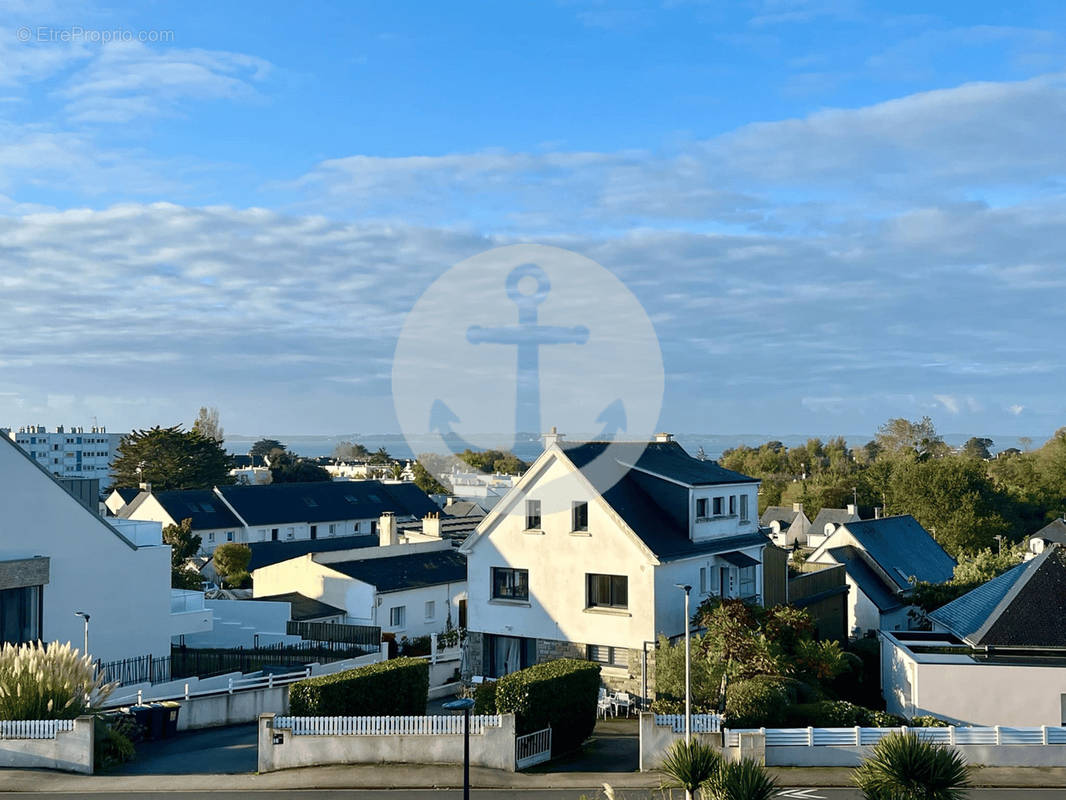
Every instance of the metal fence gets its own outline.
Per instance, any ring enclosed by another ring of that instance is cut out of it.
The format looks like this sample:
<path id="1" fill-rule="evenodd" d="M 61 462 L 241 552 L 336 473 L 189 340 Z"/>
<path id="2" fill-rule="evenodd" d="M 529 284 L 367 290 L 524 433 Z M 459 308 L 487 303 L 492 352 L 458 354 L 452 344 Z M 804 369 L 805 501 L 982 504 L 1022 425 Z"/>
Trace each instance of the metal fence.
<path id="1" fill-rule="evenodd" d="M 371 626 L 324 622 L 310 622 L 289 620 L 286 626 L 286 634 L 298 636 L 305 640 L 319 642 L 329 642 L 363 646 L 372 649 L 379 648 L 381 640 L 381 628 L 377 626 Z"/>
<path id="2" fill-rule="evenodd" d="M 173 647 L 170 661 L 171 679 L 194 676 L 205 677 L 233 672 L 254 672 L 262 669 L 299 667 L 312 662 L 325 663 L 363 656 L 378 651 L 379 645 L 368 646 L 331 644 L 327 645 L 312 641 L 291 645 L 282 644 L 252 648 L 197 648 Z"/>
<path id="3" fill-rule="evenodd" d="M 55 739 L 58 732 L 68 732 L 74 729 L 74 720 L 2 720 L 0 724 L 0 739 Z"/>
<path id="4" fill-rule="evenodd" d="M 691 731 L 697 733 L 716 733 L 721 732 L 724 716 L 715 714 L 692 714 L 691 719 Z M 657 715 L 654 718 L 656 726 L 670 726 L 675 733 L 683 733 L 685 729 L 685 714 Z"/>
<path id="5" fill-rule="evenodd" d="M 725 744 L 731 747 L 739 747 L 739 735 L 743 732 L 765 733 L 767 747 L 798 746 L 863 746 L 874 745 L 887 735 L 901 731 L 913 734 L 926 741 L 946 745 L 1066 745 L 1066 727 L 953 727 L 912 728 L 825 728 L 765 729 L 725 730 Z"/>
<path id="6" fill-rule="evenodd" d="M 148 655 L 104 663 L 97 663 L 97 670 L 107 683 L 116 682 L 123 685 L 142 683 L 162 683 L 171 680 L 171 661 L 170 657 L 157 658 L 152 655 Z"/>
<path id="7" fill-rule="evenodd" d="M 464 730 L 464 715 L 447 716 L 373 716 L 351 717 L 275 717 L 273 728 L 291 729 L 293 735 L 310 735 L 314 736 L 333 735 L 358 736 L 363 735 L 425 735 L 462 734 Z M 470 717 L 470 734 L 475 735 L 482 734 L 486 727 L 498 727 L 502 724 L 500 715 L 479 715 Z"/>
<path id="8" fill-rule="evenodd" d="M 515 744 L 515 757 L 516 769 L 521 770 L 550 760 L 552 741 L 551 731 L 550 727 L 532 733 L 517 737 Z"/>

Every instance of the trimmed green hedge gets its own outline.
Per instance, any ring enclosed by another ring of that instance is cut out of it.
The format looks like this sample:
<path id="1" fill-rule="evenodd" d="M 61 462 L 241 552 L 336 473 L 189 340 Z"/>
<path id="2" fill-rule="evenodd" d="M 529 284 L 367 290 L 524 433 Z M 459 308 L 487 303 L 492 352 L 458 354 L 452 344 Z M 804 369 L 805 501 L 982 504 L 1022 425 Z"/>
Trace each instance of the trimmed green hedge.
<path id="1" fill-rule="evenodd" d="M 293 684 L 290 689 L 290 714 L 294 716 L 349 716 L 424 715 L 428 698 L 429 662 L 418 658 L 398 658 L 337 673 L 303 680 Z"/>
<path id="2" fill-rule="evenodd" d="M 735 728 L 779 727 L 783 724 L 785 711 L 791 699 L 790 695 L 794 689 L 785 679 L 772 676 L 757 676 L 752 678 L 731 683 L 727 686 L 725 712 L 727 727 Z"/>
<path id="3" fill-rule="evenodd" d="M 492 680 L 488 680 L 476 686 L 474 690 L 474 695 L 475 705 L 472 712 L 477 715 L 491 715 L 497 713 L 496 708 L 496 681 Z"/>
<path id="4" fill-rule="evenodd" d="M 496 682 L 496 706 L 498 713 L 516 713 L 517 734 L 521 735 L 552 726 L 552 752 L 556 755 L 574 750 L 592 734 L 596 721 L 598 691 L 600 687 L 600 668 L 598 664 L 577 659 L 561 659 L 536 665 L 504 676 Z"/>

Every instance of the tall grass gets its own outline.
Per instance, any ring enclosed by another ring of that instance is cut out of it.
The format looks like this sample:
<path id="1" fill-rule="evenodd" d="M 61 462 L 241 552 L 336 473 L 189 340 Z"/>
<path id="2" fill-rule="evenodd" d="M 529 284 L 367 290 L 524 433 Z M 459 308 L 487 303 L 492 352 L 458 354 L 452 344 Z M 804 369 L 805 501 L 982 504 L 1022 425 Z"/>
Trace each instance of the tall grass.
<path id="1" fill-rule="evenodd" d="M 72 719 L 86 712 L 92 704 L 100 705 L 118 684 L 105 684 L 102 677 L 97 678 L 91 657 L 82 655 L 68 643 L 63 645 L 53 643 L 47 646 L 35 643 L 16 645 L 5 643 L 0 648 L 0 719 L 9 720 L 44 719 Z"/>
<path id="2" fill-rule="evenodd" d="M 854 773 L 854 782 L 869 800 L 960 800 L 965 797 L 970 784 L 967 766 L 958 751 L 922 740 L 913 734 L 893 733 L 881 739 L 875 747 L 873 753 Z"/>

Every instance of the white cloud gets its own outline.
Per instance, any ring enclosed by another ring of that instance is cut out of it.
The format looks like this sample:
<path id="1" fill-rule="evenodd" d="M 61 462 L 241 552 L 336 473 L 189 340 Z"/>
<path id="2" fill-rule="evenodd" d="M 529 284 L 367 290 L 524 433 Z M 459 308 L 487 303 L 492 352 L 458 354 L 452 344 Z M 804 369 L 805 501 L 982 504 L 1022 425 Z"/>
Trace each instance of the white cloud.
<path id="1" fill-rule="evenodd" d="M 946 409 L 950 414 L 957 415 L 960 411 L 960 404 L 958 399 L 950 395 L 936 394 L 934 397 L 938 403 Z"/>
<path id="2" fill-rule="evenodd" d="M 1020 404 L 1012 404 L 1008 409 L 1012 415 L 1017 416 L 1021 415 L 1024 410 L 1025 410 L 1025 406 Z"/>

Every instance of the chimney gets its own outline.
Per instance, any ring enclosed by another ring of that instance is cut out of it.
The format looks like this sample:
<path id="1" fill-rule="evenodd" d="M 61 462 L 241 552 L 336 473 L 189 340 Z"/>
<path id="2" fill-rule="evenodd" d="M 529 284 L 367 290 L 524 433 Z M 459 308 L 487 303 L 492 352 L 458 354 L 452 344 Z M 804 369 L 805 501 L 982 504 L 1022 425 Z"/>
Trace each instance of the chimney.
<path id="1" fill-rule="evenodd" d="M 857 516 L 857 506 L 853 504 L 847 504 L 847 511 L 850 516 L 851 515 Z"/>
<path id="2" fill-rule="evenodd" d="M 802 513 L 804 509 L 803 503 L 793 503 L 793 509 L 792 507 L 793 512 L 798 513 Z"/>
<path id="3" fill-rule="evenodd" d="M 379 541 L 379 546 L 397 545 L 399 541 L 395 516 L 393 512 L 384 512 L 380 515 L 378 527 Z"/>
<path id="4" fill-rule="evenodd" d="M 422 519 L 422 531 L 423 535 L 440 539 L 441 537 L 441 521 L 439 512 L 430 512 Z"/>
<path id="5" fill-rule="evenodd" d="M 152 484 L 149 482 L 140 482 L 139 485 L 140 490 L 150 493 L 152 492 Z"/>
<path id="6" fill-rule="evenodd" d="M 558 432 L 556 426 L 552 426 L 549 432 L 541 436 L 544 442 L 544 449 L 546 450 L 557 444 L 563 439 L 563 435 Z"/>
<path id="7" fill-rule="evenodd" d="M 881 519 L 883 515 L 883 508 L 879 506 L 874 508 L 874 519 Z"/>
<path id="8" fill-rule="evenodd" d="M 673 434 L 665 432 L 655 433 L 654 440 L 655 443 L 668 443 L 673 441 Z"/>

